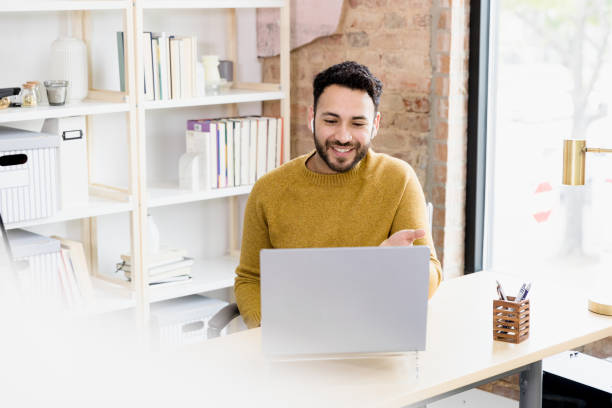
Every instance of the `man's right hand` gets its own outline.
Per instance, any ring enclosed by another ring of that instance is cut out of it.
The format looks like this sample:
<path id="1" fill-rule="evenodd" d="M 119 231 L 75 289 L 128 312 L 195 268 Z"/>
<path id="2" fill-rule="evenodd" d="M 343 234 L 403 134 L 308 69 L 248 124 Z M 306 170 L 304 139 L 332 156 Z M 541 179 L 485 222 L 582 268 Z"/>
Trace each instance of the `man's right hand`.
<path id="1" fill-rule="evenodd" d="M 409 229 L 405 229 L 396 232 L 380 244 L 380 246 L 412 246 L 414 241 L 421 238 L 425 238 L 425 230 L 421 229 L 417 229 L 413 230 Z"/>

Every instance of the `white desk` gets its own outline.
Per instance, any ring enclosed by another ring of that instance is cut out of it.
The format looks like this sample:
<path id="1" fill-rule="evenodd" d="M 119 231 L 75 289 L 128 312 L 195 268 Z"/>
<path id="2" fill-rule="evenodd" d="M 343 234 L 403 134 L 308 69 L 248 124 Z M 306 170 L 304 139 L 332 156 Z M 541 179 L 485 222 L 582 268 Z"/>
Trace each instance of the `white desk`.
<path id="1" fill-rule="evenodd" d="M 515 277 L 489 272 L 482 272 L 444 282 L 431 300 L 428 315 L 427 351 L 396 357 L 277 363 L 266 361 L 261 352 L 260 329 L 250 330 L 185 348 L 171 357 L 187 368 L 188 375 L 201 379 L 203 402 L 212 400 L 223 406 L 399 407 L 424 404 L 521 370 L 521 407 L 541 407 L 541 359 L 612 335 L 612 318 L 591 313 L 587 309 L 587 296 L 545 281 L 534 281 L 530 295 L 531 311 L 530 338 L 519 345 L 492 341 L 492 299 L 496 296 L 495 279 L 509 288 L 520 284 Z"/>

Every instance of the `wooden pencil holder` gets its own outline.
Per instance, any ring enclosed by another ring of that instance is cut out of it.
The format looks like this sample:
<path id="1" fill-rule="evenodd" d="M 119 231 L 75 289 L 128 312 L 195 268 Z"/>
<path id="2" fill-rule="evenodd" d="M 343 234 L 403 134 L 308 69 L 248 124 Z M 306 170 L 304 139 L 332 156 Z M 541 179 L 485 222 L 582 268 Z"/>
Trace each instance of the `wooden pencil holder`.
<path id="1" fill-rule="evenodd" d="M 529 338 L 530 316 L 530 307 L 529 300 L 525 300 L 518 302 L 514 302 L 515 298 L 509 296 L 507 300 L 493 300 L 493 339 L 517 344 Z"/>

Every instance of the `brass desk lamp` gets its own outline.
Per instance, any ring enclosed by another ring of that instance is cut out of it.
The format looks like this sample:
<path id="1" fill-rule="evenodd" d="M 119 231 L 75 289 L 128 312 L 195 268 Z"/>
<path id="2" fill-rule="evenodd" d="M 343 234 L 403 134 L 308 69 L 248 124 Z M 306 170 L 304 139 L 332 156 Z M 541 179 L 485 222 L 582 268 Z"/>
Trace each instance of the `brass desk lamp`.
<path id="1" fill-rule="evenodd" d="M 592 148 L 586 148 L 586 140 L 564 140 L 563 167 L 563 184 L 568 185 L 585 185 L 585 165 L 587 152 L 606 153 L 612 153 L 612 149 Z M 589 297 L 589 310 L 596 313 L 612 316 L 612 287 L 608 287 L 608 293 L 601 297 Z"/>

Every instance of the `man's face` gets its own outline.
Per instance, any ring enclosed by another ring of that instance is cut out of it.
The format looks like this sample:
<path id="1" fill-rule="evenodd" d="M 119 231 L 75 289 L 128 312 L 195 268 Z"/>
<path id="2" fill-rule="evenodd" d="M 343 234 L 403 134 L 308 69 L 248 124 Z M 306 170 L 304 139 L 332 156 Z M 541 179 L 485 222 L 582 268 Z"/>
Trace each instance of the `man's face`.
<path id="1" fill-rule="evenodd" d="M 315 170 L 324 173 L 339 173 L 348 171 L 356 165 L 367 153 L 371 140 L 375 135 L 378 129 L 380 115 L 375 110 L 373 102 L 367 92 L 360 90 L 353 90 L 349 88 L 337 85 L 332 85 L 325 88 L 318 100 L 316 114 L 311 106 L 310 119 L 314 118 L 313 134 L 317 153 L 314 158 Z"/>

